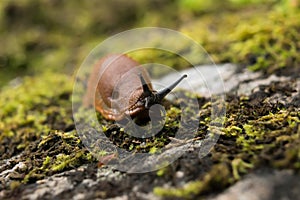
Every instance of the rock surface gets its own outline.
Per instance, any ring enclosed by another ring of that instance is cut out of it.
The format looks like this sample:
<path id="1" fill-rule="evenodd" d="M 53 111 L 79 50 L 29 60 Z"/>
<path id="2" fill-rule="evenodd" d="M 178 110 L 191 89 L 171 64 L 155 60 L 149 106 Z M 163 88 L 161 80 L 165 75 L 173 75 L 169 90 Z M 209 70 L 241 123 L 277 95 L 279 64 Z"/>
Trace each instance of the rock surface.
<path id="1" fill-rule="evenodd" d="M 188 74 L 187 82 L 188 84 L 181 83 L 178 87 L 196 92 L 205 97 L 209 97 L 213 94 L 219 94 L 231 92 L 235 92 L 239 95 L 249 95 L 252 91 L 260 85 L 267 85 L 272 82 L 279 81 L 286 81 L 291 79 L 286 76 L 271 75 L 267 77 L 263 77 L 262 72 L 253 72 L 246 69 L 240 71 L 237 65 L 231 64 L 226 64 L 222 65 L 207 65 L 199 66 L 178 72 L 181 74 Z M 158 82 L 167 85 L 178 78 L 178 73 L 172 73 L 157 81 Z"/>
<path id="2" fill-rule="evenodd" d="M 209 200 L 283 200 L 294 199 L 292 200 L 300 199 L 300 175 L 294 175 L 293 172 L 287 170 L 279 171 L 274 171 L 270 170 L 267 170 L 250 174 L 228 189 L 221 194 Z"/>
<path id="3" fill-rule="evenodd" d="M 241 150 L 232 148 L 233 141 L 229 137 L 220 139 L 220 144 L 214 152 L 200 159 L 198 153 L 200 148 L 199 143 L 191 143 L 179 159 L 166 168 L 166 170 L 137 174 L 126 173 L 115 170 L 109 166 L 98 167 L 97 163 L 86 164 L 76 168 L 48 176 L 40 180 L 23 184 L 11 190 L 6 188 L 11 187 L 17 171 L 22 171 L 25 166 L 23 162 L 17 162 L 18 156 L 0 161 L 0 177 L 1 183 L 0 199 L 72 199 L 76 200 L 87 199 L 166 199 L 172 199 L 199 198 L 198 194 L 186 188 L 187 184 L 195 190 L 204 191 L 199 197 L 213 200 L 241 199 L 250 200 L 271 200 L 300 199 L 300 176 L 292 170 L 285 170 L 281 171 L 268 168 L 250 173 L 240 179 L 240 175 L 253 167 L 251 163 L 247 163 L 238 158 L 224 157 L 224 164 L 220 163 L 215 172 L 209 170 L 211 165 L 215 162 L 214 156 L 224 152 L 236 152 Z M 300 99 L 300 78 L 293 80 L 289 77 L 272 75 L 264 78 L 261 73 L 246 71 L 238 72 L 236 66 L 228 64 L 218 66 L 213 69 L 208 66 L 201 66 L 196 69 L 182 72 L 188 74 L 190 87 L 204 96 L 208 94 L 226 92 L 230 100 L 234 101 L 244 95 L 252 95 L 249 101 L 254 105 L 265 106 L 279 105 L 286 108 L 292 105 L 299 111 Z M 214 185 L 220 174 L 231 177 L 230 172 L 235 176 L 231 181 L 236 183 L 223 192 L 224 186 Z M 154 192 L 157 186 L 171 192 L 173 196 L 168 196 L 168 192 L 158 195 L 159 192 Z M 195 76 L 196 71 L 207 75 L 199 84 L 199 76 Z M 204 188 L 202 182 L 213 184 L 216 189 Z M 175 78 L 176 74 L 164 78 L 162 81 L 167 83 Z M 262 152 L 264 163 L 269 161 L 268 152 Z M 231 163 L 233 172 L 226 171 L 227 163 Z M 288 149 L 288 142 L 284 141 L 281 146 Z M 283 156 L 278 152 L 271 152 L 271 154 L 278 154 L 278 160 Z M 201 177 L 203 181 L 197 185 L 197 177 Z M 261 123 L 274 129 L 278 128 L 267 124 Z M 239 97 L 233 97 L 228 94 L 237 94 Z M 238 161 L 238 165 L 233 165 L 234 161 Z M 210 171 L 213 175 L 205 175 Z M 146 161 L 140 165 L 147 165 Z M 281 122 L 276 125 L 280 128 Z M 173 151 L 181 149 L 176 147 Z M 235 127 L 238 132 L 240 127 Z M 240 105 L 233 102 L 232 105 Z M 270 144 L 272 141 L 265 142 Z"/>

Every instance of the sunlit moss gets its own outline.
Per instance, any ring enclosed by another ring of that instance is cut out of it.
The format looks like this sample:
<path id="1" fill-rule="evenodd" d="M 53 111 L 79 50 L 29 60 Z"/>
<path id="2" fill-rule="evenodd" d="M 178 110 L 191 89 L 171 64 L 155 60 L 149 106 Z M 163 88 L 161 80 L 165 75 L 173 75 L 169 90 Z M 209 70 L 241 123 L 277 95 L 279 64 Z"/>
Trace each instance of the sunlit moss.
<path id="1" fill-rule="evenodd" d="M 25 183 L 31 181 L 42 178 L 49 174 L 78 166 L 85 162 L 92 162 L 93 158 L 83 147 L 79 138 L 74 130 L 74 123 L 72 119 L 72 110 L 70 96 L 72 92 L 72 78 L 66 75 L 47 73 L 43 73 L 37 78 L 28 77 L 18 80 L 15 85 L 5 87 L 1 90 L 0 103 L 1 108 L 0 113 L 0 140 L 1 146 L 6 147 L 1 149 L 1 159 L 9 158 L 22 152 L 24 156 L 20 158 L 19 162 L 25 162 L 29 166 L 25 171 L 24 179 L 19 180 Z M 58 157 L 55 155 L 63 155 Z"/>
<path id="2" fill-rule="evenodd" d="M 251 70 L 263 70 L 269 73 L 273 72 L 281 68 L 288 67 L 297 67 L 300 62 L 298 51 L 300 47 L 298 42 L 299 34 L 300 14 L 297 10 L 281 11 L 272 9 L 268 11 L 253 10 L 243 13 L 237 12 L 223 13 L 216 16 L 203 17 L 200 21 L 194 19 L 194 23 L 190 23 L 182 27 L 182 31 L 196 40 L 207 50 L 216 62 L 231 62 L 248 65 Z"/>
<path id="3" fill-rule="evenodd" d="M 248 170 L 253 168 L 254 166 L 253 164 L 244 162 L 242 159 L 238 158 L 237 158 L 232 161 L 232 167 L 233 173 L 232 171 L 233 177 L 237 180 L 241 179 L 240 178 L 240 173 L 246 173 Z"/>
<path id="4" fill-rule="evenodd" d="M 207 193 L 213 186 L 215 191 L 217 186 L 223 187 L 230 185 L 239 180 L 246 174 L 262 167 L 269 167 L 277 169 L 291 169 L 299 172 L 300 160 L 300 150 L 299 146 L 300 142 L 300 125 L 299 121 L 300 117 L 299 109 L 290 107 L 289 110 L 282 108 L 277 103 L 270 106 L 270 102 L 262 100 L 259 106 L 251 103 L 251 96 L 234 99 L 226 102 L 226 118 L 223 127 L 208 126 L 211 122 L 209 113 L 204 110 L 210 108 L 211 103 L 206 103 L 202 108 L 200 114 L 201 118 L 198 133 L 199 138 L 205 134 L 207 134 L 209 130 L 219 135 L 218 141 L 211 150 L 212 168 L 192 181 L 180 186 L 173 185 L 154 188 L 154 193 L 160 196 L 172 198 L 176 198 L 193 199 Z M 222 166 L 222 172 L 216 172 L 215 169 L 220 169 L 216 166 Z M 277 88 L 273 84 L 270 88 Z M 217 179 L 210 179 L 207 177 L 214 177 Z M 285 83 L 288 88 L 290 83 Z"/>
<path id="5" fill-rule="evenodd" d="M 167 188 L 165 187 L 158 187 L 154 188 L 154 194 L 158 195 L 158 196 L 183 198 L 186 199 L 193 199 L 198 195 L 206 191 L 212 190 L 214 188 L 210 188 L 210 185 L 217 185 L 222 188 L 222 180 L 225 179 L 230 179 L 229 176 L 230 172 L 226 169 L 228 168 L 222 164 L 218 164 L 220 165 L 216 165 L 205 175 L 204 175 L 203 179 L 189 182 L 187 183 L 182 187 Z"/>

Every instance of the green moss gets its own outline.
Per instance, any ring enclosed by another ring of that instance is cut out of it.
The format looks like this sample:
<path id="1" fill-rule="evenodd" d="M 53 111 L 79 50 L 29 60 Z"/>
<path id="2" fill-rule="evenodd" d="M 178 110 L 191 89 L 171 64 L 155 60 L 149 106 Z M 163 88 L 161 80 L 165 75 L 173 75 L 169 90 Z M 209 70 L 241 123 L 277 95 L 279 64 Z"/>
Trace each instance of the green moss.
<path id="1" fill-rule="evenodd" d="M 299 34 L 300 14 L 297 8 L 280 11 L 276 8 L 269 10 L 262 9 L 246 10 L 243 14 L 240 10 L 237 12 L 224 12 L 217 15 L 210 15 L 183 26 L 181 30 L 188 35 L 189 35 L 201 44 L 212 56 L 216 62 L 232 62 L 246 65 L 253 70 L 262 70 L 266 72 L 271 73 L 282 68 L 288 67 L 289 68 L 299 66 L 300 58 L 298 51 L 300 47 L 298 42 Z"/>
<path id="2" fill-rule="evenodd" d="M 254 166 L 253 164 L 245 162 L 242 159 L 238 158 L 237 158 L 232 161 L 232 167 L 233 173 L 232 171 L 233 177 L 237 180 L 241 179 L 240 178 L 240 173 L 244 173 L 244 174 L 248 172 L 248 170 L 253 168 Z"/>
<path id="3" fill-rule="evenodd" d="M 70 97 L 72 90 L 72 78 L 65 75 L 48 73 L 45 73 L 36 78 L 28 77 L 23 78 L 15 87 L 7 86 L 2 89 L 0 99 L 0 105 L 2 109 L 0 111 L 0 145 L 5 148 L 0 148 L 1 159 L 5 159 L 20 154 L 22 155 L 17 162 L 24 162 L 28 166 L 24 172 L 19 176 L 18 180 L 25 183 L 39 179 L 51 174 L 75 167 L 87 162 L 95 161 L 83 146 L 77 134 L 74 130 L 74 124 L 72 118 L 72 110 Z"/>
<path id="4" fill-rule="evenodd" d="M 85 163 L 90 162 L 94 162 L 95 160 L 91 155 L 82 145 L 78 137 L 75 132 L 65 133 L 57 131 L 53 131 L 55 132 L 50 132 L 47 136 L 43 137 L 40 142 L 35 144 L 37 147 L 27 150 L 33 155 L 30 155 L 30 160 L 26 161 L 34 164 L 34 168 L 29 168 L 29 170 L 22 181 L 23 183 L 31 182 L 43 178 L 48 175 L 77 167 Z M 36 157 L 42 157 L 42 159 L 33 159 Z"/>
<path id="5" fill-rule="evenodd" d="M 154 154 L 158 152 L 159 150 L 156 146 L 152 146 L 149 151 L 150 154 Z"/>
<path id="6" fill-rule="evenodd" d="M 51 167 L 51 171 L 52 169 L 54 172 L 58 171 L 62 171 L 66 168 L 75 168 L 73 167 L 78 166 L 78 158 L 82 156 L 81 153 L 81 152 L 78 153 L 74 155 L 76 156 L 72 157 L 70 156 L 72 155 L 60 154 L 56 155 L 54 163 Z"/>
<path id="7" fill-rule="evenodd" d="M 164 167 L 160 169 L 159 169 L 156 173 L 157 176 L 161 177 L 165 175 L 167 172 L 168 174 L 169 168 L 168 167 Z"/>
<path id="8" fill-rule="evenodd" d="M 272 113 L 261 117 L 256 120 L 250 121 L 246 124 L 242 125 L 245 133 L 238 136 L 237 140 L 237 144 L 241 145 L 245 151 L 249 150 L 258 149 L 262 149 L 268 146 L 275 146 L 275 144 L 271 144 L 267 145 L 258 141 L 263 141 L 267 138 L 269 139 L 277 137 L 276 140 L 285 139 L 289 139 L 294 142 L 295 138 L 295 135 L 288 136 L 284 133 L 290 132 L 293 128 L 299 124 L 299 117 L 293 112 L 291 113 L 285 110 L 280 110 L 279 112 L 274 114 Z"/>
<path id="9" fill-rule="evenodd" d="M 217 165 L 213 166 L 207 174 L 203 176 L 201 180 L 193 181 L 187 183 L 182 187 L 167 188 L 163 187 L 155 187 L 153 191 L 155 195 L 166 197 L 190 199 L 194 199 L 195 197 L 196 196 L 200 194 L 217 188 L 211 188 L 211 186 L 216 185 L 218 185 L 218 187 L 222 187 L 223 182 L 224 183 L 223 179 L 229 179 L 229 172 L 227 169 L 227 167 L 222 164 Z"/>
<path id="10" fill-rule="evenodd" d="M 42 135 L 52 129 L 59 128 L 59 122 L 63 126 L 68 126 L 72 124 L 72 121 L 70 117 L 71 111 L 69 96 L 71 89 L 71 80 L 69 77 L 62 75 L 45 74 L 36 79 L 27 77 L 20 81 L 19 85 L 12 87 L 8 86 L 2 89 L 0 99 L 0 104 L 1 108 L 0 113 L 0 131 L 1 133 L 0 138 L 2 142 L 7 138 L 14 138 L 10 148 L 15 148 L 20 151 L 27 147 L 32 141 L 34 141 Z M 5 158 L 11 156 L 11 154 L 3 153 L 1 158 Z M 56 114 L 60 112 L 60 116 Z"/>
<path id="11" fill-rule="evenodd" d="M 224 133 L 229 136 L 236 136 L 240 134 L 241 132 L 242 134 L 243 129 L 239 127 L 233 125 L 233 126 L 228 127 L 223 130 Z"/>
<path id="12" fill-rule="evenodd" d="M 44 159 L 44 160 L 42 164 L 42 168 L 45 169 L 47 169 L 50 164 L 51 164 L 52 158 L 48 156 Z"/>
<path id="13" fill-rule="evenodd" d="M 254 70 L 263 69 L 272 72 L 276 69 L 287 67 L 297 66 L 300 62 L 300 57 L 296 50 L 300 47 L 296 39 L 300 36 L 298 31 L 300 22 L 299 17 L 300 17 L 299 12 L 292 12 L 284 13 L 276 11 L 274 12 L 270 12 L 266 17 L 263 23 L 258 19 L 251 20 L 248 25 L 241 25 L 237 26 L 237 31 L 233 33 L 229 36 L 236 39 L 236 42 L 232 42 L 230 49 L 232 53 L 236 55 L 234 62 L 245 63 L 245 58 L 248 58 L 246 64 L 250 65 L 250 69 Z"/>
<path id="14" fill-rule="evenodd" d="M 258 93 L 264 92 L 267 97 L 258 97 L 256 92 L 246 97 L 239 97 L 228 95 L 226 103 L 226 119 L 221 127 L 211 125 L 210 111 L 212 103 L 205 103 L 204 101 L 200 111 L 200 124 L 197 135 L 197 139 L 202 139 L 207 134 L 209 130 L 216 134 L 220 135 L 218 140 L 207 157 L 200 160 L 199 162 L 204 162 L 208 160 L 212 163 L 206 170 L 194 179 L 182 186 L 174 185 L 159 187 L 154 188 L 154 193 L 159 196 L 173 198 L 193 199 L 201 197 L 211 191 L 215 192 L 219 189 L 223 189 L 241 179 L 244 175 L 261 168 L 290 169 L 299 172 L 300 160 L 300 113 L 298 107 L 291 106 L 287 109 L 280 104 L 276 103 L 272 103 L 268 101 L 271 92 L 269 89 L 278 91 L 280 87 L 285 91 L 293 91 L 293 81 L 286 81 L 288 82 L 273 83 L 265 88 L 262 88 Z"/>

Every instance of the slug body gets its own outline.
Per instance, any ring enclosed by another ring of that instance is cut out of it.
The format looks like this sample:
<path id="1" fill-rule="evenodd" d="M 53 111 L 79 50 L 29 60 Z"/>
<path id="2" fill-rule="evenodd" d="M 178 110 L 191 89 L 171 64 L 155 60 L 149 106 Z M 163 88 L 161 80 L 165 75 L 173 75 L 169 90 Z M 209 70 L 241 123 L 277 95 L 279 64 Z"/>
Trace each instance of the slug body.
<path id="1" fill-rule="evenodd" d="M 93 104 L 92 100 L 94 99 L 95 109 L 101 113 L 103 117 L 109 120 L 115 120 L 117 121 L 122 119 L 126 116 L 142 118 L 146 116 L 151 106 L 160 102 L 186 75 L 183 76 L 170 86 L 167 88 L 159 92 L 153 90 L 149 75 L 145 69 L 139 66 L 140 64 L 125 55 L 112 54 L 105 57 L 98 61 L 92 70 L 91 74 L 88 81 L 86 94 L 84 98 L 84 104 L 87 106 Z"/>

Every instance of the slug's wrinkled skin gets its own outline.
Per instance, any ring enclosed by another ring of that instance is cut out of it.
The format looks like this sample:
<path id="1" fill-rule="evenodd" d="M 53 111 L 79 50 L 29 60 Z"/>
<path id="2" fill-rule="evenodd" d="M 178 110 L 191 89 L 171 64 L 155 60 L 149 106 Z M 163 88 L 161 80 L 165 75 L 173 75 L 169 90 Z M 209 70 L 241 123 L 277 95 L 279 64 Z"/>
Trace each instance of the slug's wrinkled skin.
<path id="1" fill-rule="evenodd" d="M 95 109 L 100 112 L 105 119 L 118 121 L 123 119 L 126 116 L 142 118 L 148 115 L 149 108 L 153 105 L 160 102 L 186 75 L 183 76 L 169 87 L 159 92 L 154 91 L 149 76 L 145 69 L 137 66 L 141 65 L 126 55 L 113 54 L 105 57 L 98 61 L 92 70 L 88 81 L 86 94 L 84 98 L 84 106 L 94 105 L 92 101 L 94 98 Z"/>

